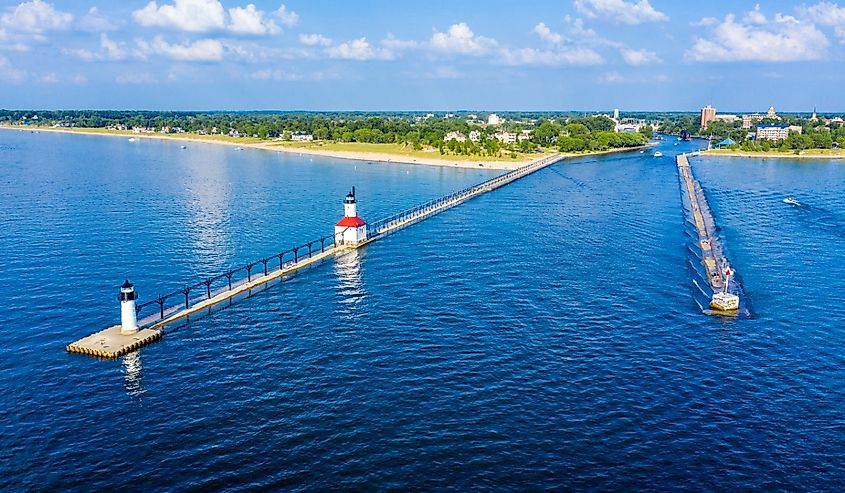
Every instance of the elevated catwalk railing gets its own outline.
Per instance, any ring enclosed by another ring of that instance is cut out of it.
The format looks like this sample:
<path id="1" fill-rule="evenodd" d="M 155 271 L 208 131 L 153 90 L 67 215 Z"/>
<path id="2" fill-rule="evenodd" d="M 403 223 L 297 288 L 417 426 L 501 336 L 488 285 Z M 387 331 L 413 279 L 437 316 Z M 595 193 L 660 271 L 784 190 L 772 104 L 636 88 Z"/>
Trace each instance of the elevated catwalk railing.
<path id="1" fill-rule="evenodd" d="M 210 310 L 215 306 L 256 289 L 301 269 L 320 262 L 332 256 L 372 242 L 390 233 L 449 209 L 479 195 L 504 186 L 563 159 L 563 155 L 553 155 L 449 195 L 435 199 L 368 225 L 367 240 L 354 246 L 342 244 L 343 230 L 248 263 L 217 275 L 200 280 L 172 292 L 157 295 L 148 301 L 137 304 L 135 310 L 143 338 L 134 337 L 140 342 L 124 344 L 119 335 L 119 327 L 115 326 L 83 339 L 68 346 L 69 351 L 105 357 L 117 357 L 159 337 L 163 328 Z M 101 347 L 118 347 L 114 350 L 102 350 Z M 97 345 L 97 349 L 91 350 L 91 345 Z"/>

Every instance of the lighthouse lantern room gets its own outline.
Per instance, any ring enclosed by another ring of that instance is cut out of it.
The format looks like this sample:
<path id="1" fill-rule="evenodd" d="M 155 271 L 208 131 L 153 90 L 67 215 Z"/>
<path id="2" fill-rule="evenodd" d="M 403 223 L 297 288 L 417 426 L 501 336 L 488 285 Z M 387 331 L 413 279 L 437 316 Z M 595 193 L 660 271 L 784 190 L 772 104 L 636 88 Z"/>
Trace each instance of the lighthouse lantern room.
<path id="1" fill-rule="evenodd" d="M 136 308 L 136 303 L 137 295 L 132 284 L 127 279 L 124 284 L 120 287 L 120 292 L 119 299 L 121 306 L 121 325 L 120 332 L 126 335 L 133 334 L 138 331 Z"/>
<path id="2" fill-rule="evenodd" d="M 339 246 L 345 246 L 355 248 L 367 240 L 367 223 L 357 215 L 357 209 L 355 191 L 354 186 L 351 192 L 347 195 L 344 201 L 344 217 L 335 225 L 335 244 Z"/>

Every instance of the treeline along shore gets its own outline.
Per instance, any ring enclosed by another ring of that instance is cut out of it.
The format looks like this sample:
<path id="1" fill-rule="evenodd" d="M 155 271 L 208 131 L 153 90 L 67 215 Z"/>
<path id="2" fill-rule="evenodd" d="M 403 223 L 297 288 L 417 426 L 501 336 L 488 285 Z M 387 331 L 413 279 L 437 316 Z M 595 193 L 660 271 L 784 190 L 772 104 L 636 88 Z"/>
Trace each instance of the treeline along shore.
<path id="1" fill-rule="evenodd" d="M 168 138 L 223 143 L 282 151 L 355 159 L 460 166 L 485 166 L 502 169 L 510 169 L 552 153 L 580 154 L 599 153 L 636 148 L 646 145 L 652 133 L 651 126 L 633 134 L 615 132 L 617 122 L 605 115 L 588 115 L 531 113 L 502 116 L 487 114 L 377 113 L 220 113 L 109 111 L 42 111 L 0 110 L 0 125 L 25 130 L 45 130 L 103 135 L 119 135 L 140 138 Z"/>

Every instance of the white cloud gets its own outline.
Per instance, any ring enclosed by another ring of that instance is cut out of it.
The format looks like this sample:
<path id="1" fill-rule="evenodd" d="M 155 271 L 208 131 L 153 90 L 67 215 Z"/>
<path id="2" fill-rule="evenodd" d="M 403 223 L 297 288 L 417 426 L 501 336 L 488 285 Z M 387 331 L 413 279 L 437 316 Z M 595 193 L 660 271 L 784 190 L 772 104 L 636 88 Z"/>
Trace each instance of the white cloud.
<path id="1" fill-rule="evenodd" d="M 834 27 L 836 36 L 845 41 L 845 7 L 840 7 L 837 3 L 825 2 L 821 2 L 811 6 L 802 6 L 797 9 L 800 15 L 812 22 L 825 26 L 830 26 Z"/>
<path id="2" fill-rule="evenodd" d="M 614 71 L 613 72 L 609 72 L 603 75 L 599 78 L 599 82 L 605 84 L 615 84 L 625 82 L 626 79 L 620 74 Z"/>
<path id="3" fill-rule="evenodd" d="M 551 66 L 562 65 L 596 65 L 604 63 L 603 57 L 597 52 L 589 48 L 583 47 L 568 47 L 564 49 L 554 50 L 540 50 L 532 48 L 527 48 L 515 49 L 505 48 L 500 51 L 501 58 L 501 62 L 507 65 L 547 65 Z"/>
<path id="4" fill-rule="evenodd" d="M 412 40 L 404 40 L 396 38 L 392 33 L 388 33 L 387 37 L 381 42 L 382 46 L 388 49 L 398 51 L 409 49 L 417 48 L 420 44 L 416 41 Z"/>
<path id="5" fill-rule="evenodd" d="M 113 21 L 100 13 L 97 7 L 91 7 L 86 14 L 79 19 L 77 25 L 82 31 L 94 32 L 113 31 L 119 28 L 120 23 Z"/>
<path id="6" fill-rule="evenodd" d="M 20 83 L 26 80 L 28 76 L 27 72 L 25 70 L 17 69 L 4 57 L 0 55 L 0 81 L 3 81 L 15 83 Z"/>
<path id="7" fill-rule="evenodd" d="M 655 52 L 643 49 L 639 50 L 624 48 L 620 50 L 620 52 L 625 62 L 630 65 L 638 66 L 658 63 L 662 63 L 662 60 Z"/>
<path id="8" fill-rule="evenodd" d="M 709 26 L 710 34 L 706 37 L 696 38 L 692 47 L 685 54 L 687 60 L 705 62 L 734 62 L 739 61 L 784 62 L 822 59 L 830 42 L 812 23 L 778 13 L 770 20 L 757 9 L 744 16 L 744 21 L 737 21 L 735 14 L 727 15 L 723 21 Z"/>
<path id="9" fill-rule="evenodd" d="M 267 34 L 275 34 L 282 31 L 272 19 L 265 19 L 265 12 L 257 10 L 254 4 L 250 4 L 245 7 L 236 7 L 229 10 L 230 22 L 228 29 L 232 32 L 240 34 L 262 35 Z"/>
<path id="10" fill-rule="evenodd" d="M 152 42 L 148 42 L 143 40 L 137 40 L 137 48 L 136 52 L 140 57 L 145 59 L 151 55 L 157 55 L 179 61 L 208 62 L 223 60 L 224 49 L 222 44 L 219 40 L 211 39 L 203 39 L 192 42 L 187 42 L 182 44 L 176 43 L 169 43 L 161 36 L 156 36 Z"/>
<path id="11" fill-rule="evenodd" d="M 761 11 L 760 4 L 756 4 L 753 10 L 746 13 L 744 20 L 747 24 L 762 25 L 767 24 L 767 20 L 765 16 Z"/>
<path id="12" fill-rule="evenodd" d="M 85 61 L 113 61 L 126 59 L 128 55 L 128 51 L 124 43 L 111 40 L 106 33 L 101 33 L 100 38 L 100 51 L 96 52 L 83 49 L 65 49 L 63 52 L 77 57 Z"/>
<path id="13" fill-rule="evenodd" d="M 561 34 L 554 32 L 544 23 L 540 21 L 534 28 L 534 32 L 538 34 L 540 38 L 552 44 L 559 44 L 563 42 L 564 38 Z"/>
<path id="14" fill-rule="evenodd" d="M 329 46 L 332 44 L 332 40 L 324 35 L 314 33 L 316 34 L 300 34 L 299 39 L 300 43 L 309 46 Z"/>
<path id="15" fill-rule="evenodd" d="M 48 31 L 63 30 L 68 28 L 73 20 L 72 14 L 56 10 L 52 4 L 39 0 L 34 0 L 20 4 L 0 17 L 0 25 L 8 30 L 36 34 L 41 34 Z"/>
<path id="16" fill-rule="evenodd" d="M 174 0 L 174 4 L 170 5 L 166 4 L 159 7 L 156 1 L 152 0 L 143 8 L 133 12 L 133 17 L 138 24 L 147 27 L 159 27 L 168 28 L 191 32 L 205 32 L 225 28 L 225 12 L 221 3 L 217 0 Z"/>
<path id="17" fill-rule="evenodd" d="M 44 75 L 40 78 L 40 82 L 45 83 L 51 84 L 58 83 L 58 78 L 55 73 L 51 72 L 49 73 Z"/>
<path id="18" fill-rule="evenodd" d="M 299 21 L 299 16 L 296 12 L 290 11 L 287 8 L 283 3 L 279 9 L 275 11 L 275 15 L 279 18 L 283 25 L 287 27 L 293 27 L 297 25 Z"/>
<path id="19" fill-rule="evenodd" d="M 133 12 L 133 17 L 138 24 L 147 27 L 158 27 L 198 33 L 217 31 L 228 31 L 235 34 L 256 35 L 276 34 L 282 31 L 275 19 L 290 28 L 298 23 L 299 16 L 282 5 L 278 10 L 270 14 L 258 9 L 252 2 L 244 7 L 236 6 L 226 11 L 219 0 L 173 0 L 173 4 L 158 4 L 156 0 L 152 0 L 143 8 Z"/>
<path id="20" fill-rule="evenodd" d="M 330 58 L 364 61 L 369 60 L 392 60 L 394 56 L 393 52 L 384 48 L 375 48 L 363 37 L 351 41 L 327 48 L 326 52 Z"/>
<path id="21" fill-rule="evenodd" d="M 431 46 L 436 50 L 448 53 L 471 55 L 482 55 L 488 53 L 498 45 L 497 41 L 491 38 L 475 35 L 466 23 L 462 22 L 450 26 L 447 32 L 435 32 L 430 41 Z"/>
<path id="22" fill-rule="evenodd" d="M 648 22 L 667 21 L 669 16 L 653 8 L 648 0 L 629 1 L 621 0 L 575 0 L 575 8 L 588 17 L 602 19 L 613 23 L 635 25 Z"/>

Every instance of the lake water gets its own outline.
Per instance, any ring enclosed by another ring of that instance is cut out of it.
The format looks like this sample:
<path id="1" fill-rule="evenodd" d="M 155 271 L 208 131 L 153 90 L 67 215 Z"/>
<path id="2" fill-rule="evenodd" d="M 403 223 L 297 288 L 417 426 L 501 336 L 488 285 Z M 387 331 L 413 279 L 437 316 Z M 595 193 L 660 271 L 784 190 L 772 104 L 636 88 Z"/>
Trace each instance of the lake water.
<path id="1" fill-rule="evenodd" d="M 697 159 L 693 161 L 746 294 L 751 316 L 734 320 L 704 316 L 697 305 L 673 153 L 698 145 L 663 142 L 664 159 L 637 153 L 567 161 L 394 234 L 353 254 L 333 259 L 217 313 L 194 321 L 130 356 L 108 362 L 64 352 L 66 344 L 118 321 L 117 286 L 128 276 L 145 299 L 328 233 L 342 212 L 342 197 L 355 184 L 362 217 L 372 220 L 491 177 L 491 171 L 361 163 L 190 143 L 185 151 L 172 142 L 0 131 L 0 451 L 0 490 L 217 490 L 221 489 L 364 490 L 572 489 L 615 490 L 842 490 L 845 485 L 845 341 L 845 165 L 826 162 Z M 785 196 L 795 196 L 803 206 L 784 205 Z"/>

